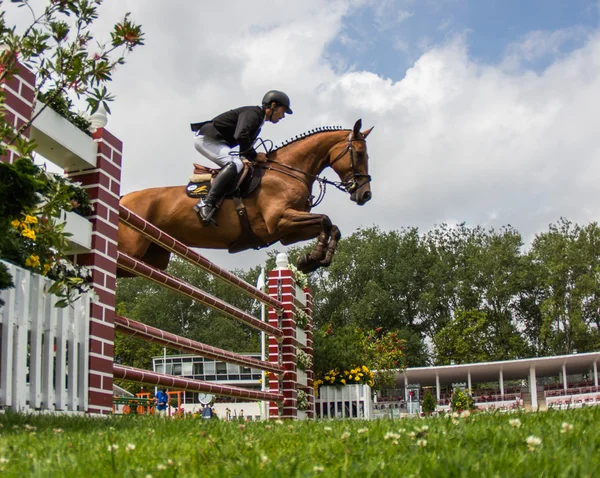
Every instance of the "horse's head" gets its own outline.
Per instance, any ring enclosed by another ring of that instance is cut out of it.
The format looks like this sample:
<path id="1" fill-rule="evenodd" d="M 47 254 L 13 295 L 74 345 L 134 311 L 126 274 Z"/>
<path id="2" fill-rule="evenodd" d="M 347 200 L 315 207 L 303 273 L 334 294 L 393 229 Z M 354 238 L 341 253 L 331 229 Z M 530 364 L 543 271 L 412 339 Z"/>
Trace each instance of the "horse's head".
<path id="1" fill-rule="evenodd" d="M 350 199 L 359 205 L 363 205 L 371 199 L 371 191 L 370 184 L 371 178 L 368 172 L 368 154 L 367 150 L 366 139 L 374 127 L 362 132 L 360 131 L 362 123 L 360 118 L 355 124 L 352 131 L 346 139 L 330 151 L 329 164 L 336 172 L 342 181 L 342 185 L 346 191 L 350 194 Z"/>

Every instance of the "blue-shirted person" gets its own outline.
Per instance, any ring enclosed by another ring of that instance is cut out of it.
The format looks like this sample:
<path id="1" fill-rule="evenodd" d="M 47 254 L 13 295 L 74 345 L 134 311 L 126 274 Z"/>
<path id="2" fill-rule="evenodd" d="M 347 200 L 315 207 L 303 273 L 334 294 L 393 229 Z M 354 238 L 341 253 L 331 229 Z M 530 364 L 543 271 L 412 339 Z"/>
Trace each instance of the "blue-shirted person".
<path id="1" fill-rule="evenodd" d="M 168 400 L 168 394 L 166 393 L 166 389 L 162 389 L 157 392 L 156 397 L 157 401 L 156 408 L 156 414 L 159 416 L 165 416 L 167 408 Z"/>

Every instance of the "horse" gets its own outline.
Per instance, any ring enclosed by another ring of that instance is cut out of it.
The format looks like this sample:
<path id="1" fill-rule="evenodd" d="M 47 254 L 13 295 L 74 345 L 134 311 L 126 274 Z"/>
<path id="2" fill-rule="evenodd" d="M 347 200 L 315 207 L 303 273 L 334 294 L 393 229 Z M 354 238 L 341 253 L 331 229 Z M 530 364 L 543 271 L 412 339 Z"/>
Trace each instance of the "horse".
<path id="1" fill-rule="evenodd" d="M 321 128 L 304 134 L 266 154 L 266 162 L 257 165 L 264 170 L 260 185 L 243 200 L 251 230 L 262 247 L 278 242 L 287 245 L 317 238 L 316 244 L 310 253 L 302 255 L 297 262 L 297 269 L 305 274 L 330 265 L 341 235 L 340 231 L 327 215 L 311 213 L 312 201 L 312 188 L 315 181 L 332 184 L 350 194 L 350 200 L 361 206 L 371 200 L 371 192 L 366 139 L 373 128 L 361 132 L 362 121 L 358 119 L 352 129 Z M 120 200 L 120 204 L 189 247 L 232 250 L 232 244 L 237 243 L 235 252 L 257 246 L 257 243 L 238 244 L 243 230 L 234 201 L 230 198 L 224 200 L 215 215 L 218 226 L 204 225 L 193 209 L 196 199 L 186 196 L 186 185 L 145 189 L 124 195 Z M 118 230 L 118 250 L 161 270 L 166 270 L 171 253 L 122 223 Z M 335 183 L 318 176 L 326 167 L 331 167 L 342 181 Z M 119 269 L 118 277 L 128 277 L 129 273 Z"/>

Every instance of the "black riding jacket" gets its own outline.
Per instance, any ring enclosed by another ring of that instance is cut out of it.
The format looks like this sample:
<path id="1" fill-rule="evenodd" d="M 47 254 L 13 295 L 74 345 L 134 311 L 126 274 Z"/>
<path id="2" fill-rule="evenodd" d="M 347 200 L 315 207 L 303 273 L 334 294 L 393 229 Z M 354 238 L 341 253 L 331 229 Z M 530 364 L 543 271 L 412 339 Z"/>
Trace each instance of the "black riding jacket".
<path id="1" fill-rule="evenodd" d="M 223 141 L 231 147 L 239 145 L 241 154 L 249 159 L 254 159 L 257 154 L 253 147 L 253 145 L 261 130 L 265 117 L 265 112 L 261 106 L 245 106 L 234 109 L 221 114 L 209 121 L 191 124 L 191 129 L 198 134 L 204 135 L 219 141 Z"/>

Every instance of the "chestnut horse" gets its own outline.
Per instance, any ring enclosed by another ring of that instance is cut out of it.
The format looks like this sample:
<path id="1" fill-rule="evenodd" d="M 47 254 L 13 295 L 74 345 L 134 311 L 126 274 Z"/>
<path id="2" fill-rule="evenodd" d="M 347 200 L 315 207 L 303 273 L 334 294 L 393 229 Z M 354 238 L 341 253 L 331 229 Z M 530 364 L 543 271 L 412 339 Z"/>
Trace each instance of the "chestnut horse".
<path id="1" fill-rule="evenodd" d="M 321 129 L 307 134 L 267 154 L 267 162 L 258 166 L 265 169 L 260 186 L 243 200 L 252 230 L 264 246 L 279 241 L 284 245 L 319 238 L 311 254 L 306 254 L 298 260 L 298 269 L 303 272 L 310 272 L 330 264 L 341 234 L 327 215 L 311 213 L 311 191 L 315 181 L 326 181 L 318 176 L 327 167 L 332 167 L 342 182 L 333 184 L 349 193 L 351 201 L 363 206 L 371 197 L 366 138 L 372 129 L 361 132 L 361 120 L 357 120 L 352 130 Z M 185 186 L 150 188 L 128 194 L 121 198 L 122 205 L 189 247 L 200 248 L 227 249 L 240 238 L 242 230 L 233 201 L 226 198 L 215 215 L 218 225 L 204 226 L 193 209 L 196 200 L 186 195 Z M 124 224 L 119 224 L 118 247 L 120 251 L 163 270 L 168 266 L 170 253 Z M 119 276 L 129 275 L 120 269 Z"/>

